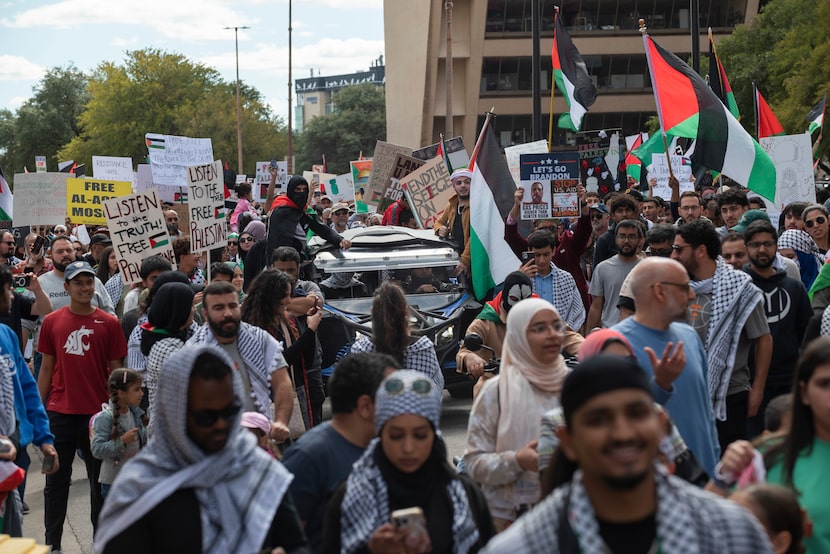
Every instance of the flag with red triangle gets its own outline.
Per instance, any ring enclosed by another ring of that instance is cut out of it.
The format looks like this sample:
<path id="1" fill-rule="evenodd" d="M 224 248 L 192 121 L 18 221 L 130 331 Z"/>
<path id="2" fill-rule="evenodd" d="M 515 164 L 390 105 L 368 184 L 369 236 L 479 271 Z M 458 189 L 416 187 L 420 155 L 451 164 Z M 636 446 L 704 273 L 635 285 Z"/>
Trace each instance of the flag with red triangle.
<path id="1" fill-rule="evenodd" d="M 449 174 L 452 174 L 454 170 L 450 162 L 446 147 L 445 140 L 443 134 L 439 132 L 439 136 L 438 149 L 435 157 L 441 157 L 443 160 L 447 168 Z"/>
<path id="2" fill-rule="evenodd" d="M 0 221 L 11 221 L 13 218 L 13 194 L 4 176 L 2 169 L 0 167 Z"/>
<path id="3" fill-rule="evenodd" d="M 710 87 L 715 94 L 725 105 L 736 119 L 740 119 L 740 113 L 736 102 L 735 97 L 725 71 L 716 50 L 711 27 L 709 29 L 709 64 L 710 70 L 709 81 Z"/>
<path id="4" fill-rule="evenodd" d="M 784 135 L 785 131 L 775 115 L 761 94 L 753 81 L 753 87 L 755 94 L 756 125 L 758 139 L 773 136 Z"/>
<path id="5" fill-rule="evenodd" d="M 573 43 L 562 22 L 557 7 L 554 18 L 554 36 L 552 50 L 552 63 L 553 75 L 556 86 L 564 96 L 569 108 L 568 112 L 561 115 L 557 123 L 560 128 L 576 131 L 580 130 L 584 116 L 597 99 L 597 89 L 588 72 L 587 67 L 576 47 Z"/>

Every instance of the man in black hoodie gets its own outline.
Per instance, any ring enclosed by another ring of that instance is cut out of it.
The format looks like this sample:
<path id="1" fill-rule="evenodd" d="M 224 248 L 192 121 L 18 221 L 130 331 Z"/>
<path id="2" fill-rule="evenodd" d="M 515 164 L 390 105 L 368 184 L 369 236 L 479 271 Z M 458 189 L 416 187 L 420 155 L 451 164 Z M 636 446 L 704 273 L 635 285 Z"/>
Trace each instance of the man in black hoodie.
<path id="1" fill-rule="evenodd" d="M 764 430 L 763 414 L 769 401 L 777 396 L 791 392 L 793 373 L 799 354 L 799 350 L 808 322 L 813 313 L 808 295 L 800 281 L 788 276 L 785 271 L 772 267 L 777 251 L 777 231 L 768 221 L 756 220 L 749 225 L 744 233 L 749 261 L 743 268 L 751 276 L 754 283 L 763 293 L 766 317 L 773 339 L 773 351 L 762 403 L 755 417 L 749 419 L 749 435 L 752 439 Z"/>

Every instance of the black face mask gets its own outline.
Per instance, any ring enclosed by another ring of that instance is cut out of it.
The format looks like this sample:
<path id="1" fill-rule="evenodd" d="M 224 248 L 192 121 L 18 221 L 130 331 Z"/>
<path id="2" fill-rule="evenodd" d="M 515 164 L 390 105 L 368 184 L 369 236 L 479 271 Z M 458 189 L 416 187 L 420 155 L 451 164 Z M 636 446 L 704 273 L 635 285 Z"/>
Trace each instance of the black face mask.
<path id="1" fill-rule="evenodd" d="M 304 208 L 307 202 L 308 196 L 307 192 L 302 192 L 294 191 L 291 196 L 291 200 L 300 208 Z"/>

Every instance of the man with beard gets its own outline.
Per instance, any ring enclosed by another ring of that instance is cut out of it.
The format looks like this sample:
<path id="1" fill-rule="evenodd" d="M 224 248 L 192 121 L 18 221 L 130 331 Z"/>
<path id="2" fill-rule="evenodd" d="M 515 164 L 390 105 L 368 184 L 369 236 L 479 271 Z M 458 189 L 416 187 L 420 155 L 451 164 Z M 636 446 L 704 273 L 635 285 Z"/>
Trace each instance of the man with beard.
<path id="1" fill-rule="evenodd" d="M 682 265 L 670 259 L 659 257 L 650 257 L 640 263 L 631 273 L 636 313 L 613 327 L 628 339 L 641 366 L 652 376 L 652 392 L 657 402 L 665 406 L 681 435 L 706 472 L 711 476 L 719 457 L 719 448 L 714 416 L 707 386 L 707 361 L 702 342 L 695 331 L 685 321 L 688 304 L 695 297 L 689 286 L 689 277 Z"/>
<path id="2" fill-rule="evenodd" d="M 14 235 L 9 231 L 3 231 L 0 234 L 0 263 L 12 267 L 14 267 L 20 264 L 22 260 L 21 260 L 14 255 L 16 248 L 16 241 Z"/>
<path id="3" fill-rule="evenodd" d="M 469 240 L 470 228 L 470 217 L 469 204 L 472 173 L 468 168 L 458 168 L 451 174 L 451 183 L 455 193 L 449 200 L 443 211 L 434 224 L 434 231 L 439 237 L 453 240 L 456 244 L 461 259 L 454 270 L 454 276 L 465 274 L 470 281 L 470 244 Z"/>
<path id="4" fill-rule="evenodd" d="M 770 544 L 758 521 L 739 506 L 724 499 L 715 497 L 669 474 L 656 460 L 666 425 L 666 415 L 655 408 L 648 378 L 636 361 L 618 356 L 600 355 L 587 360 L 567 376 L 562 387 L 562 408 L 565 424 L 557 430 L 563 453 L 570 465 L 569 472 L 563 469 L 559 487 L 530 512 L 492 540 L 481 552 L 510 552 L 514 554 L 544 552 L 747 552 L 772 553 Z"/>
<path id="5" fill-rule="evenodd" d="M 618 297 L 623 283 L 627 275 L 637 264 L 640 260 L 638 256 L 638 244 L 644 237 L 641 225 L 636 221 L 627 219 L 619 222 L 614 229 L 617 254 L 602 262 L 594 270 L 594 274 L 588 291 L 591 296 L 591 304 L 587 319 L 587 327 L 589 331 L 599 326 L 610 327 L 619 321 L 619 310 L 617 306 Z"/>
<path id="6" fill-rule="evenodd" d="M 241 321 L 241 314 L 237 291 L 230 282 L 221 281 L 212 283 L 204 289 L 202 315 L 207 324 L 199 328 L 187 344 L 210 344 L 220 347 L 230 358 L 239 372 L 246 391 L 241 410 L 259 412 L 271 419 L 272 392 L 276 416 L 271 425 L 270 437 L 277 441 L 285 441 L 289 436 L 289 423 L 293 406 L 293 389 L 280 344 L 264 330 Z"/>
<path id="7" fill-rule="evenodd" d="M 759 220 L 751 223 L 744 233 L 749 261 L 746 270 L 753 282 L 764 294 L 764 309 L 772 337 L 773 345 L 771 362 L 764 389 L 763 399 L 756 416 L 750 419 L 749 439 L 754 438 L 764 430 L 763 416 L 767 405 L 771 399 L 791 391 L 795 368 L 803 336 L 813 312 L 808 295 L 800 281 L 787 275 L 786 271 L 774 267 L 777 249 L 777 232 L 769 222 Z"/>

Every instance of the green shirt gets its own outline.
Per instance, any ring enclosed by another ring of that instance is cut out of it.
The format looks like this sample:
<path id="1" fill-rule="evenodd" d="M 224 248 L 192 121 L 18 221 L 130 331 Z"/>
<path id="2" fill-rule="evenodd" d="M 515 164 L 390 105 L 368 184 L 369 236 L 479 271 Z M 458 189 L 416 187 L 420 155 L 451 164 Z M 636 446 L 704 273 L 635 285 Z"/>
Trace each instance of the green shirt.
<path id="1" fill-rule="evenodd" d="M 813 536 L 804 540 L 807 554 L 830 552 L 830 483 L 830 443 L 816 438 L 812 448 L 809 452 L 805 451 L 800 454 L 796 462 L 793 473 L 793 483 L 799 496 L 799 502 L 813 524 Z M 783 485 L 782 470 L 782 464 L 779 462 L 772 466 L 767 472 L 767 483 Z"/>

